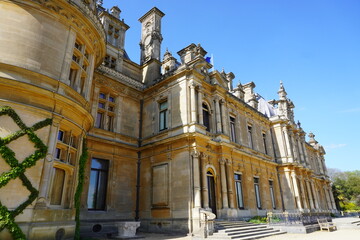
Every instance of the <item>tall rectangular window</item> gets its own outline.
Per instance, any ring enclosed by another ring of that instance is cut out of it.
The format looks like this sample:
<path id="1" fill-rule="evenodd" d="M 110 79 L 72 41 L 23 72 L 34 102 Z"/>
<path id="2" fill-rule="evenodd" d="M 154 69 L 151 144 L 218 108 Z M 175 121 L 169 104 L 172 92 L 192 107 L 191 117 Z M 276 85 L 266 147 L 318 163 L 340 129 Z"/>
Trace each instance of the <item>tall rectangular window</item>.
<path id="1" fill-rule="evenodd" d="M 98 110 L 95 123 L 95 127 L 103 129 L 109 131 L 114 131 L 115 110 L 116 106 L 115 101 L 115 96 L 108 93 L 100 92 L 99 94 L 97 106 Z"/>
<path id="2" fill-rule="evenodd" d="M 274 191 L 273 182 L 274 181 L 270 180 L 269 181 L 270 195 L 272 203 L 272 208 L 275 209 L 276 209 L 276 204 Z"/>
<path id="3" fill-rule="evenodd" d="M 104 160 L 93 158 L 91 162 L 90 182 L 89 185 L 88 197 L 87 202 L 89 211 L 90 210 L 105 210 L 106 202 L 107 185 L 108 177 L 108 172 L 109 162 L 106 160 Z"/>
<path id="4" fill-rule="evenodd" d="M 230 137 L 232 142 L 236 142 L 236 136 L 235 119 L 234 117 L 230 117 Z"/>
<path id="5" fill-rule="evenodd" d="M 97 115 L 96 121 L 95 123 L 95 127 L 100 128 L 104 127 L 103 126 L 103 114 L 102 112 L 98 112 Z"/>
<path id="6" fill-rule="evenodd" d="M 264 133 L 262 133 L 262 135 L 264 150 L 265 154 L 268 154 L 267 147 L 266 138 L 266 134 Z"/>
<path id="7" fill-rule="evenodd" d="M 252 126 L 248 125 L 248 139 L 249 147 L 252 148 L 253 148 L 253 141 L 252 130 Z"/>
<path id="8" fill-rule="evenodd" d="M 258 177 L 254 177 L 254 185 L 255 195 L 257 207 L 259 209 L 261 209 L 261 201 L 260 194 L 259 179 Z"/>
<path id="9" fill-rule="evenodd" d="M 159 104 L 159 131 L 164 130 L 168 128 L 167 119 L 168 103 L 169 102 L 165 101 Z"/>
<path id="10" fill-rule="evenodd" d="M 203 117 L 203 123 L 206 128 L 206 131 L 210 131 L 210 110 L 208 106 L 209 105 L 207 105 L 203 103 L 202 105 Z"/>
<path id="11" fill-rule="evenodd" d="M 50 203 L 52 205 L 61 205 L 62 201 L 64 185 L 65 177 L 65 172 L 63 169 L 55 168 L 55 171 L 53 183 L 51 194 L 51 198 Z"/>
<path id="12" fill-rule="evenodd" d="M 242 186 L 242 179 L 240 174 L 236 174 L 234 175 L 235 181 L 235 183 L 236 195 L 238 207 L 239 209 L 243 209 L 244 207 L 243 195 Z"/>

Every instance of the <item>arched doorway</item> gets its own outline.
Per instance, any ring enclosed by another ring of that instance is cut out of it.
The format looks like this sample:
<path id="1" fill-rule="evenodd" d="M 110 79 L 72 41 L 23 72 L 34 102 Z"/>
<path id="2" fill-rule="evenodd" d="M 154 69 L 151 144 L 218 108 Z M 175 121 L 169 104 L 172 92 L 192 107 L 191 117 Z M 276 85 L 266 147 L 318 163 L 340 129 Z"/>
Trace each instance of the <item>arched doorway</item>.
<path id="1" fill-rule="evenodd" d="M 213 172 L 212 169 L 209 169 L 207 172 L 207 178 L 208 192 L 209 204 L 209 208 L 211 208 L 213 213 L 216 214 L 216 200 L 215 183 L 215 177 Z"/>

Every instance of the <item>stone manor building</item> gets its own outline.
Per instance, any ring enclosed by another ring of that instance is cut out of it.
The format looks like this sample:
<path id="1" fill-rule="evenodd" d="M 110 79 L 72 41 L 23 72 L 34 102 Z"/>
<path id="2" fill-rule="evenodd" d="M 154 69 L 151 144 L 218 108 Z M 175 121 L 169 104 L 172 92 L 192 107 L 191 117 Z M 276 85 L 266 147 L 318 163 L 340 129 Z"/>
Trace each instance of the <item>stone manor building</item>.
<path id="1" fill-rule="evenodd" d="M 15 216 L 15 221 L 29 240 L 73 238 L 75 229 L 75 213 L 74 196 L 79 177 L 79 164 L 84 138 L 89 152 L 84 172 L 84 185 L 80 205 L 81 233 L 105 232 L 120 221 L 141 221 L 141 230 L 182 232 L 196 235 L 201 228 L 200 218 L 204 212 L 213 212 L 218 219 L 246 219 L 271 212 L 296 211 L 336 211 L 334 200 L 324 158 L 325 152 L 312 133 L 307 134 L 294 119 L 294 103 L 288 98 L 284 85 L 280 83 L 277 99 L 268 101 L 255 92 L 253 82 L 233 86 L 234 73 L 214 70 L 206 57 L 207 52 L 198 44 L 191 44 L 178 51 L 176 57 L 168 51 L 162 56 L 161 51 L 163 36 L 161 24 L 164 13 L 155 7 L 141 17 L 140 65 L 129 59 L 124 46 L 126 31 L 130 28 L 120 17 L 121 10 L 116 6 L 108 10 L 91 0 L 1 0 L 0 6 L 0 209 L 15 210 L 27 199 L 32 189 L 24 187 L 30 184 L 39 193 L 33 201 Z M 41 149 L 40 141 L 48 148 L 46 154 L 31 165 L 33 153 Z M 0 220 L 0 239 L 11 239 L 8 229 Z M 50 118 L 51 124 L 39 123 Z"/>

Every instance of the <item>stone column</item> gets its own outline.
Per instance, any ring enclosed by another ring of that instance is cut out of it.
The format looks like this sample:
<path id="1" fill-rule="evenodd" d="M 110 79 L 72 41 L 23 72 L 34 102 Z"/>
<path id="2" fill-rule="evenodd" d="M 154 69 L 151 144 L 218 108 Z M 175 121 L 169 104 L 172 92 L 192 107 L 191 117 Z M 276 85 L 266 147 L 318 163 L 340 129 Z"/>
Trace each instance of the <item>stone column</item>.
<path id="1" fill-rule="evenodd" d="M 54 116 L 52 125 L 50 127 L 48 142 L 48 147 L 47 154 L 44 160 L 43 167 L 40 184 L 39 191 L 38 200 L 37 198 L 36 208 L 44 208 L 47 206 L 48 200 L 48 194 L 51 181 L 51 176 L 53 161 L 54 157 L 53 157 L 56 146 L 57 136 L 60 121 L 61 121 L 58 117 Z"/>
<path id="2" fill-rule="evenodd" d="M 200 179 L 200 175 L 199 156 L 199 152 L 195 150 L 195 151 L 192 152 L 193 164 L 193 168 L 194 194 L 194 207 L 197 208 L 201 208 L 201 192 Z"/>
<path id="3" fill-rule="evenodd" d="M 324 192 L 326 199 L 327 203 L 327 207 L 330 211 L 332 208 L 331 199 L 330 197 L 329 190 L 326 184 L 324 187 Z"/>
<path id="4" fill-rule="evenodd" d="M 313 193 L 312 193 L 309 181 L 307 180 L 306 182 L 307 190 L 309 198 L 310 208 L 313 209 L 314 209 L 314 204 Z"/>
<path id="5" fill-rule="evenodd" d="M 225 163 L 226 159 L 219 159 L 220 164 L 221 178 L 222 197 L 222 199 L 223 208 L 228 208 L 228 203 L 227 186 L 226 180 Z"/>
<path id="6" fill-rule="evenodd" d="M 76 33 L 74 30 L 70 30 L 69 33 L 69 35 L 67 37 L 67 43 L 65 51 L 65 55 L 61 71 L 60 81 L 69 85 L 70 82 L 68 78 L 69 77 L 70 67 L 72 62 L 72 58 L 74 46 L 76 38 Z"/>
<path id="7" fill-rule="evenodd" d="M 306 164 L 306 166 L 310 166 L 310 164 L 308 162 L 308 157 L 305 144 L 305 140 L 303 136 L 302 142 L 301 140 L 302 147 L 304 154 L 304 160 Z"/>
<path id="8" fill-rule="evenodd" d="M 227 117 L 228 115 L 226 112 L 226 108 L 224 99 L 223 99 L 221 100 L 220 101 L 221 113 L 223 114 L 221 115 L 222 121 L 222 132 L 226 135 L 228 136 L 229 134 L 227 123 L 228 121 Z"/>
<path id="9" fill-rule="evenodd" d="M 202 180 L 202 192 L 203 208 L 207 209 L 208 208 L 209 208 L 208 188 L 207 180 L 206 161 L 207 155 L 203 154 L 202 155 L 201 163 L 202 165 L 201 170 L 202 176 L 201 174 Z"/>
<path id="10" fill-rule="evenodd" d="M 202 91 L 201 87 L 199 87 L 198 92 L 198 117 L 199 115 L 198 123 L 202 125 L 204 124 L 203 121 L 203 116 L 202 101 L 203 103 Z"/>
<path id="11" fill-rule="evenodd" d="M 315 186 L 314 182 L 312 181 L 311 180 L 311 185 L 313 196 L 314 196 L 315 206 L 316 209 L 319 209 L 319 205 L 317 192 Z"/>
<path id="12" fill-rule="evenodd" d="M 303 149 L 302 146 L 301 142 L 301 138 L 300 136 L 297 142 L 300 156 L 300 162 L 303 163 L 305 162 Z"/>
<path id="13" fill-rule="evenodd" d="M 287 152 L 287 161 L 289 162 L 293 162 L 292 153 L 291 145 L 289 139 L 288 131 L 286 127 L 287 126 L 283 127 L 284 139 L 285 137 L 284 142 L 285 140 L 284 146 L 285 144 L 284 148 L 286 148 Z"/>
<path id="14" fill-rule="evenodd" d="M 234 209 L 235 207 L 234 192 L 233 188 L 234 182 L 233 183 L 234 176 L 232 168 L 232 162 L 231 160 L 227 160 L 226 162 L 227 168 L 227 182 L 228 192 L 229 204 L 230 208 Z"/>
<path id="15" fill-rule="evenodd" d="M 296 179 L 296 175 L 293 171 L 291 174 L 293 185 L 294 192 L 296 203 L 297 201 L 297 205 L 299 209 L 302 209 L 302 205 L 299 192 L 297 178 Z"/>
<path id="16" fill-rule="evenodd" d="M 306 189 L 304 188 L 303 179 L 299 179 L 301 191 L 302 193 L 301 198 L 303 203 L 303 207 L 304 209 L 308 209 L 308 205 L 306 197 Z"/>
<path id="17" fill-rule="evenodd" d="M 216 131 L 217 133 L 221 133 L 222 132 L 221 121 L 221 116 L 220 112 L 219 99 L 217 96 L 215 99 L 215 103 L 216 119 Z"/>
<path id="18" fill-rule="evenodd" d="M 191 123 L 195 123 L 196 121 L 196 107 L 195 90 L 195 85 L 196 84 L 192 83 L 190 85 L 190 101 L 191 107 L 190 105 L 191 113 Z"/>
<path id="19" fill-rule="evenodd" d="M 95 120 L 96 122 L 97 115 L 98 105 L 98 101 L 99 97 L 100 89 L 99 87 L 95 85 L 94 90 L 94 100 L 92 106 L 91 113 Z"/>

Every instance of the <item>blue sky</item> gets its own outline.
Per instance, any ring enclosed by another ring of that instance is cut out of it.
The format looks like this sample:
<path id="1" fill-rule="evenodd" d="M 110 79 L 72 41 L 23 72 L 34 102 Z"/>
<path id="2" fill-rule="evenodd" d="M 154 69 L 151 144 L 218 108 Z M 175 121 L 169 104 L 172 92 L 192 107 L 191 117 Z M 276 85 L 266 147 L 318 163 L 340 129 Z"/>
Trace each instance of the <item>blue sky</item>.
<path id="1" fill-rule="evenodd" d="M 176 1 L 166 0 L 132 0 L 124 1 L 104 0 L 104 8 L 110 8 L 116 4 L 122 11 L 121 16 L 130 27 L 126 34 L 125 47 L 131 59 L 139 64 L 140 24 L 137 20 L 155 5 L 166 14 L 162 21 L 162 53 L 168 48 L 176 58 L 177 52 L 191 43 L 200 43 L 209 55 L 213 54 L 215 68 L 236 74 L 235 84 L 253 81 L 256 85 L 255 91 L 267 99 L 276 99 L 280 80 L 282 80 L 289 97 L 295 104 L 295 118 L 302 123 L 302 127 L 307 133 L 312 132 L 316 135 L 315 139 L 324 146 L 327 153 L 325 157 L 328 168 L 337 168 L 344 171 L 353 170 L 360 170 L 360 157 L 357 151 L 360 147 L 360 4 L 359 0 L 220 0 L 191 0 Z"/>

